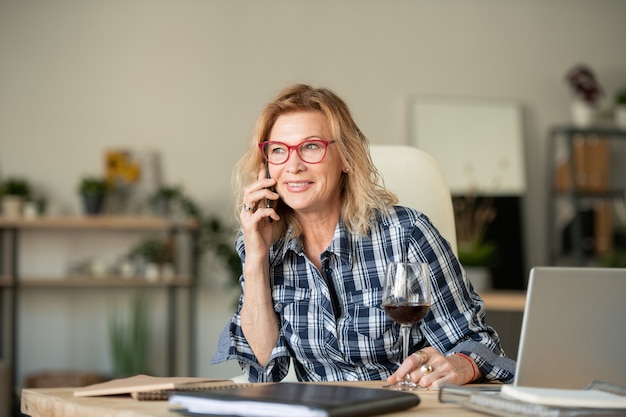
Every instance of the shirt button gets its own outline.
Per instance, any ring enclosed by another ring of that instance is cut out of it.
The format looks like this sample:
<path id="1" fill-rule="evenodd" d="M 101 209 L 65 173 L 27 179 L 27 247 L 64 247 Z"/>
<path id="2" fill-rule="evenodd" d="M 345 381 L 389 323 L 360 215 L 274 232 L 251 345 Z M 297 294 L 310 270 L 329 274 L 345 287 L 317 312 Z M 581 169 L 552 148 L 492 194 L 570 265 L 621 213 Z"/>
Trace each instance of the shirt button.
<path id="1" fill-rule="evenodd" d="M 281 303 L 276 303 L 274 307 L 275 311 L 278 312 L 282 312 L 283 308 L 283 304 Z"/>

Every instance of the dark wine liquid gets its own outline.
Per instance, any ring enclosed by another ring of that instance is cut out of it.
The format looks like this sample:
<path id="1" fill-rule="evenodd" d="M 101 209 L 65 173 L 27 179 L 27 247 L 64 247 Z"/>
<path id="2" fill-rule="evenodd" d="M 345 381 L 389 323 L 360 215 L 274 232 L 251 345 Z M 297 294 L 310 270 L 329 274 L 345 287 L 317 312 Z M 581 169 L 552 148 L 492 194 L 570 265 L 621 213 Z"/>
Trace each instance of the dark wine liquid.
<path id="1" fill-rule="evenodd" d="M 395 304 L 383 305 L 384 308 L 389 316 L 395 321 L 402 324 L 413 324 L 418 322 L 425 317 L 429 310 L 429 304 L 408 304 Z"/>

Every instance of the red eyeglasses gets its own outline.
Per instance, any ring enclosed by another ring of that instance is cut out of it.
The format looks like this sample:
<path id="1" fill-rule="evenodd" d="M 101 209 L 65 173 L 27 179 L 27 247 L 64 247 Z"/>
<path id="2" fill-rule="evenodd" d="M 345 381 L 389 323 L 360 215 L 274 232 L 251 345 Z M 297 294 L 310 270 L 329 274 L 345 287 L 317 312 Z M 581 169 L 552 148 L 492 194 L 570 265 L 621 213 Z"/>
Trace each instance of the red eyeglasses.
<path id="1" fill-rule="evenodd" d="M 291 146 L 279 141 L 266 141 L 259 143 L 259 147 L 265 159 L 271 164 L 278 165 L 286 163 L 291 155 L 291 151 L 295 149 L 299 157 L 303 162 L 313 164 L 321 163 L 324 159 L 329 145 L 335 143 L 335 141 L 328 141 L 320 139 L 306 140 L 296 145 Z"/>

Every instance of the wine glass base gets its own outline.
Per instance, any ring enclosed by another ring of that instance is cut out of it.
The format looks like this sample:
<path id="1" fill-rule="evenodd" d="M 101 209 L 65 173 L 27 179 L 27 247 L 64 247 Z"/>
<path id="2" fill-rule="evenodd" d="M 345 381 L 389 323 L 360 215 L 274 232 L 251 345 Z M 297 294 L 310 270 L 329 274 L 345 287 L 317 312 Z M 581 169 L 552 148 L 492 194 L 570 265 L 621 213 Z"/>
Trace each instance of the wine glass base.
<path id="1" fill-rule="evenodd" d="M 383 388 L 396 391 L 410 391 L 427 390 L 427 388 L 422 387 L 412 382 L 410 382 L 402 381 L 395 384 L 389 385 L 385 385 Z"/>

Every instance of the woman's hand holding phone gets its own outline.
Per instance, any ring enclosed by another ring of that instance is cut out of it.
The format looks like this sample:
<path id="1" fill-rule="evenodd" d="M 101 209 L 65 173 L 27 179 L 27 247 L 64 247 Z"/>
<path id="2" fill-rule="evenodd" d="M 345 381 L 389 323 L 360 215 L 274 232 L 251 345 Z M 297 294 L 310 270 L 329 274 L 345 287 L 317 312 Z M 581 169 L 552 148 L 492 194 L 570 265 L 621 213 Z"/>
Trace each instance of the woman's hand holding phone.
<path id="1" fill-rule="evenodd" d="M 272 207 L 272 201 L 279 199 L 279 195 L 269 189 L 276 185 L 276 180 L 265 178 L 265 170 L 263 169 L 259 174 L 259 179 L 245 188 L 243 195 L 243 205 L 240 215 L 240 219 L 244 235 L 246 250 L 246 257 L 256 254 L 261 257 L 266 256 L 272 241 L 273 233 L 273 228 L 270 223 L 275 220 L 278 221 L 279 217 Z"/>

